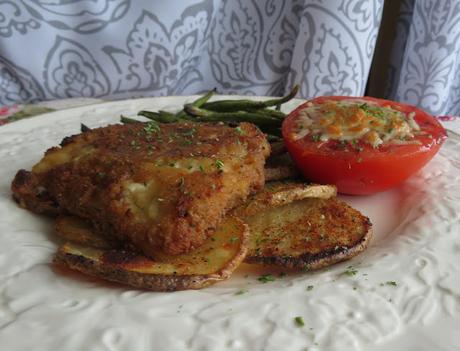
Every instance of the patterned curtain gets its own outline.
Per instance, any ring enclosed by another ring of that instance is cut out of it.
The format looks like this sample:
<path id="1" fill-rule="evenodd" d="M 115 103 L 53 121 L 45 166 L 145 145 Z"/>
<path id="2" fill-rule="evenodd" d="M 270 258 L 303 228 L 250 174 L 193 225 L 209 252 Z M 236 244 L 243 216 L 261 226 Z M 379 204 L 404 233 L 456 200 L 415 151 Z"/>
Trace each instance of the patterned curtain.
<path id="1" fill-rule="evenodd" d="M 301 83 L 301 95 L 305 97 L 328 94 L 363 95 L 370 67 L 382 11 L 383 1 L 347 0 L 322 1 L 318 0 L 179 0 L 157 1 L 111 0 L 0 0 L 0 105 L 82 96 L 116 98 L 148 96 L 192 94 L 216 87 L 222 93 L 269 95 L 281 95 L 295 83 Z"/>
<path id="2" fill-rule="evenodd" d="M 280 95 L 297 83 L 301 84 L 301 95 L 308 98 L 317 95 L 364 95 L 382 13 L 383 1 L 363 0 L 228 0 L 170 0 L 166 1 L 116 0 L 0 0 L 0 105 L 73 97 L 125 98 L 130 97 L 193 94 L 216 87 L 220 93 L 264 95 Z M 397 90 L 399 96 L 405 96 L 403 91 Z"/>
<path id="3" fill-rule="evenodd" d="M 397 34 L 394 43 L 390 66 L 386 97 L 392 99 L 416 105 L 436 115 L 446 114 L 455 115 L 460 115 L 460 2 L 456 0 L 445 0 L 441 1 L 429 0 L 405 0 L 402 2 L 396 30 Z"/>

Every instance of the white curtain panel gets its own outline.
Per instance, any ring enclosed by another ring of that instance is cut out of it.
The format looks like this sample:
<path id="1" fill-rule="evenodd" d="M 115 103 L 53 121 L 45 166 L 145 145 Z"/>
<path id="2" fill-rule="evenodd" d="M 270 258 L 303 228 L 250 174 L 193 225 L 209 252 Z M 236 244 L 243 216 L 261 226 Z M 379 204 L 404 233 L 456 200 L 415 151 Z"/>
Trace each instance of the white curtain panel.
<path id="1" fill-rule="evenodd" d="M 400 14 L 397 25 L 397 35 L 394 45 L 389 72 L 388 90 L 386 94 L 388 98 L 416 105 L 436 115 L 448 114 L 460 115 L 460 0 L 403 0 L 401 7 Z"/>
<path id="2" fill-rule="evenodd" d="M 131 0 L 0 0 L 0 105 L 73 97 L 127 98 L 132 97 L 194 94 L 216 87 L 220 93 L 259 95 L 281 95 L 297 83 L 301 85 L 301 95 L 306 98 L 318 95 L 363 95 L 365 89 L 381 18 L 383 1 L 363 0 L 303 0 L 166 0 L 149 1 Z"/>

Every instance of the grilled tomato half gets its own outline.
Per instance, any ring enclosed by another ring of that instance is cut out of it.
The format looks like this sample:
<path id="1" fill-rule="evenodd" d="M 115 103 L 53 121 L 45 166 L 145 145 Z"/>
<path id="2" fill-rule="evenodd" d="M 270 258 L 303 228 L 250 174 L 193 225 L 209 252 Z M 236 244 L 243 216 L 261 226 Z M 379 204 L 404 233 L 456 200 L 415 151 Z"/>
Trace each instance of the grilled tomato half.
<path id="1" fill-rule="evenodd" d="M 368 97 L 325 96 L 312 99 L 301 105 L 287 116 L 283 123 L 282 132 L 287 149 L 297 166 L 306 178 L 314 182 L 336 184 L 339 193 L 358 195 L 371 194 L 386 190 L 399 184 L 420 169 L 436 154 L 446 137 L 446 131 L 434 117 L 413 106 L 392 101 Z"/>

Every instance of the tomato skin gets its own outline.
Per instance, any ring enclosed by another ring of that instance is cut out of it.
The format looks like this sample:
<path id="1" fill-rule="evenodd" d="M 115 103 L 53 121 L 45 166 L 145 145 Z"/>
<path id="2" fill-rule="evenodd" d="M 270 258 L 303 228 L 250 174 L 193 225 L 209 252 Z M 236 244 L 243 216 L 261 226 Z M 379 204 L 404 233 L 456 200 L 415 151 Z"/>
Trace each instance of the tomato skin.
<path id="1" fill-rule="evenodd" d="M 321 97 L 311 100 L 300 106 L 289 114 L 283 122 L 282 132 L 286 147 L 295 163 L 304 176 L 310 181 L 326 184 L 336 184 L 339 193 L 354 195 L 368 195 L 389 189 L 401 183 L 428 163 L 438 151 L 446 137 L 446 131 L 435 118 L 423 111 L 413 106 L 376 98 L 366 97 L 353 98 L 355 97 L 333 96 L 335 97 Z M 309 135 L 297 140 L 293 138 L 294 127 L 300 111 L 309 103 L 321 104 L 328 100 L 341 100 L 343 99 L 355 99 L 371 101 L 382 106 L 390 106 L 406 113 L 415 112 L 414 119 L 419 125 L 422 131 L 430 135 L 422 135 L 414 137 L 420 144 L 391 145 L 387 144 L 376 148 L 364 143 L 360 143 L 360 150 L 355 149 L 350 146 L 340 147 L 340 143 L 336 141 L 321 142 L 313 141 Z"/>

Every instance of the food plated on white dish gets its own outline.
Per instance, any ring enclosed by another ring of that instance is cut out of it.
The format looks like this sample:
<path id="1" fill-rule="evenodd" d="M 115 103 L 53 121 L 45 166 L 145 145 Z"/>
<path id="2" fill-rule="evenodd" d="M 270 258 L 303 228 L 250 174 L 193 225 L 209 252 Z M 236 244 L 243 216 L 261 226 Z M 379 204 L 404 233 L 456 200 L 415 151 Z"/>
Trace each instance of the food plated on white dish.
<path id="1" fill-rule="evenodd" d="M 138 328 L 148 344 L 159 349 L 169 347 L 177 349 L 198 348 L 208 343 L 212 334 L 216 349 L 237 348 L 263 349 L 267 347 L 281 347 L 288 337 L 293 349 L 313 348 L 334 350 L 345 343 L 350 349 L 364 347 L 378 350 L 375 340 L 382 345 L 389 343 L 415 343 L 425 324 L 437 323 L 444 326 L 444 333 L 449 334 L 448 319 L 458 317 L 455 307 L 455 270 L 443 258 L 455 261 L 454 251 L 445 250 L 445 243 L 458 241 L 449 229 L 456 217 L 452 213 L 459 196 L 454 187 L 457 167 L 458 139 L 449 138 L 440 152 L 426 168 L 397 188 L 367 197 L 340 197 L 371 219 L 374 229 L 374 237 L 366 251 L 352 260 L 314 273 L 294 272 L 289 269 L 264 267 L 242 264 L 229 281 L 198 291 L 186 291 L 170 294 L 145 292 L 112 285 L 51 267 L 52 254 L 62 242 L 54 235 L 51 221 L 20 209 L 11 199 L 9 184 L 17 169 L 30 169 L 42 156 L 45 150 L 57 144 L 66 136 L 79 133 L 81 122 L 92 128 L 118 123 L 120 115 L 131 116 L 142 110 L 172 110 L 195 98 L 175 97 L 117 102 L 59 112 L 2 127 L 2 157 L 10 166 L 2 170 L 2 207 L 9 212 L 2 219 L 2 231 L 17 234 L 2 236 L 7 258 L 2 285 L 9 312 L 9 325 L 4 329 L 14 334 L 22 326 L 54 311 L 55 315 L 44 327 L 51 328 L 67 323 L 55 336 L 42 339 L 43 349 L 65 342 L 65 333 L 78 325 L 88 335 L 90 329 L 81 325 L 82 318 L 71 319 L 71 315 L 94 319 L 101 327 L 88 341 L 76 337 L 66 342 L 70 350 L 104 344 L 135 347 L 141 342 L 132 335 L 129 328 Z M 178 326 L 175 339 L 171 333 L 165 319 Z M 286 113 L 303 101 L 296 100 L 285 106 Z M 257 336 L 251 337 L 240 329 L 246 325 Z M 121 315 L 127 313 L 131 316 L 124 328 Z M 155 331 L 141 326 L 149 321 L 155 324 Z M 35 290 L 23 289 L 33 278 Z M 27 340 L 16 341 L 17 349 L 28 344 Z M 436 345 L 437 335 L 424 334 Z M 106 312 L 116 316 L 109 324 Z M 39 335 L 31 330 L 32 340 Z M 433 185 L 428 188 L 423 185 L 427 182 Z M 433 259 L 432 252 L 440 253 Z"/>

